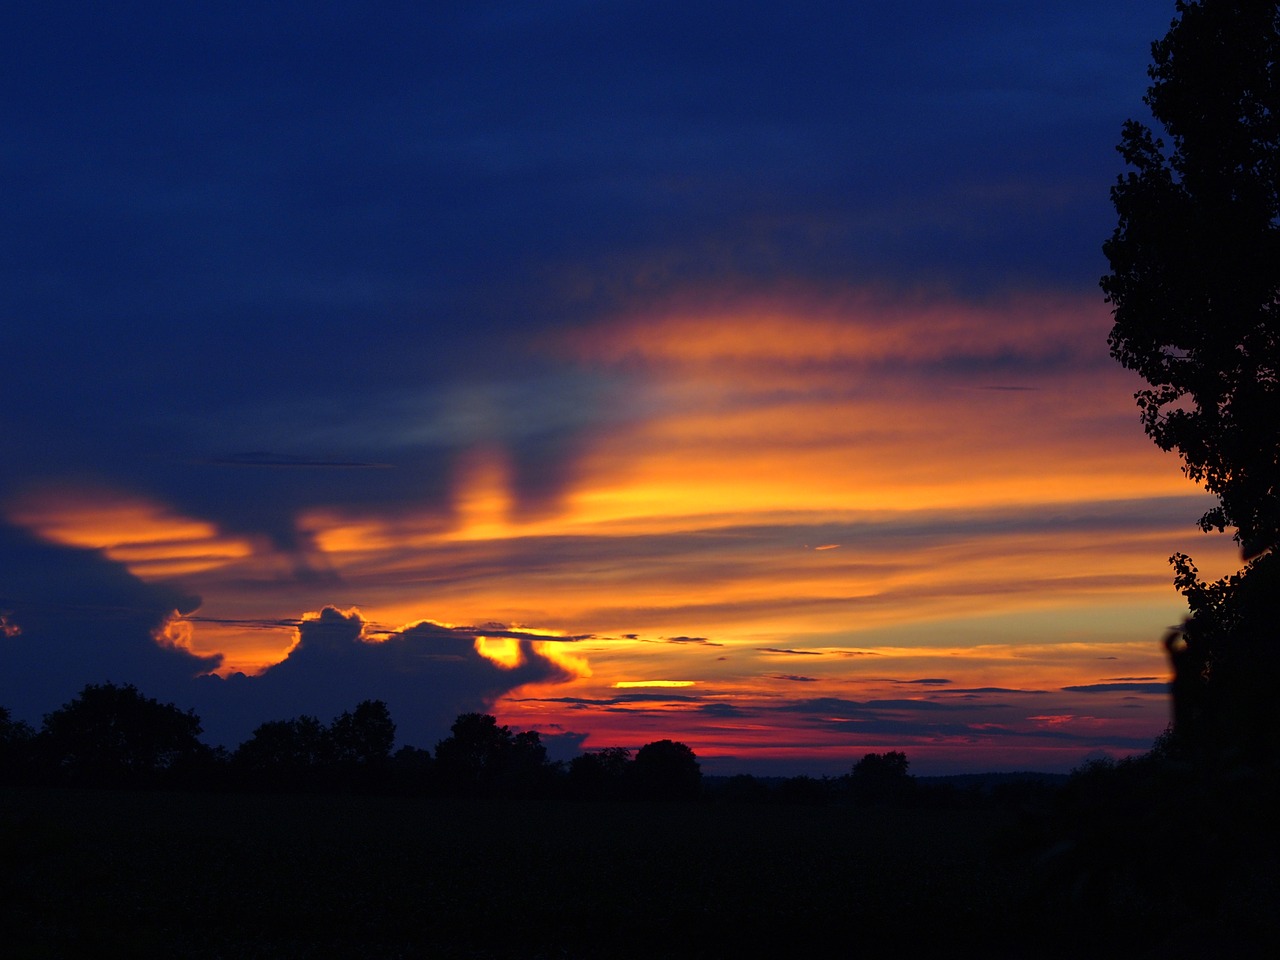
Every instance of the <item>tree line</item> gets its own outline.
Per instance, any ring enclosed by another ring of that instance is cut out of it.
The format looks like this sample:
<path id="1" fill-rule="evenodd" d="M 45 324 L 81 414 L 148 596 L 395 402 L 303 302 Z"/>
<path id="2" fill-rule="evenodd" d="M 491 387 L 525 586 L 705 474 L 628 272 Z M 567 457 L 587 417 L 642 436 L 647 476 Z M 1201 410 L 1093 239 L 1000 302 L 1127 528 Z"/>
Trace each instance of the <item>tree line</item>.
<path id="1" fill-rule="evenodd" d="M 667 739 L 647 743 L 635 751 L 618 746 L 584 752 L 567 762 L 550 760 L 538 730 L 514 731 L 484 712 L 462 713 L 433 750 L 407 745 L 395 750 L 396 726 L 384 701 L 367 699 L 325 724 L 312 715 L 264 722 L 233 751 L 201 742 L 201 720 L 194 712 L 147 697 L 131 684 L 87 684 L 75 698 L 45 716 L 38 731 L 0 707 L 0 784 L 99 788 L 330 792 L 523 797 L 554 796 L 586 800 L 653 799 L 697 799 L 705 790 L 697 754 L 684 743 Z M 845 777 L 764 779 L 744 774 L 721 781 L 716 792 L 728 799 L 816 803 L 845 798 L 867 804 L 905 804 L 922 798 L 903 752 L 864 755 Z"/>

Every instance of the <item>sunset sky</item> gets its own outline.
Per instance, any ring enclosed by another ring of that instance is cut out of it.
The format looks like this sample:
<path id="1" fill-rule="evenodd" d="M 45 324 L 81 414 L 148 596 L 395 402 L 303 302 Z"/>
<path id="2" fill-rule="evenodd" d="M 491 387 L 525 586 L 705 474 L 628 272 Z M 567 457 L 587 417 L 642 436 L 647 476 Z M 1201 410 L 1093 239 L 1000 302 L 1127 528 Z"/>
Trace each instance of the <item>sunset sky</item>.
<path id="1" fill-rule="evenodd" d="M 201 714 L 208 742 L 236 746 L 262 721 L 314 713 L 324 721 L 370 697 L 387 701 L 403 742 L 432 748 L 459 712 L 484 709 L 516 729 L 538 728 L 555 757 L 668 737 L 689 743 L 709 773 L 841 773 L 867 751 L 905 750 L 917 774 L 999 769 L 1068 770 L 1090 755 L 1143 751 L 1169 718 L 1160 635 L 1184 614 L 1166 558 L 1184 549 L 1213 577 L 1239 566 L 1230 538 L 1197 531 L 1207 500 L 1143 434 L 1131 395 L 1140 383 L 1107 356 L 1110 312 L 1099 291 L 1121 122 L 1142 114 L 1150 42 L 1168 30 L 1173 0 L 1040 2 L 482 2 L 422 4 L 266 3 L 9 4 L 0 14 L 4 199 L 0 264 L 0 704 L 34 724 L 89 682 L 121 681 Z"/>

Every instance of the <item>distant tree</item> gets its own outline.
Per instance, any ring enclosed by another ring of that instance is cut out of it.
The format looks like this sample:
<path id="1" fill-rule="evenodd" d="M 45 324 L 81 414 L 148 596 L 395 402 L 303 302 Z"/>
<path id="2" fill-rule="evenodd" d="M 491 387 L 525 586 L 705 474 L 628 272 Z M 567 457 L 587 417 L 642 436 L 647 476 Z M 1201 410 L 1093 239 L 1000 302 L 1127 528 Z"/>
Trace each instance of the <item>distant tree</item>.
<path id="1" fill-rule="evenodd" d="M 624 747 L 607 747 L 599 750 L 586 752 L 576 757 L 570 762 L 568 770 L 568 787 L 573 796 L 588 799 L 616 798 L 624 793 L 632 763 L 630 750 Z"/>
<path id="2" fill-rule="evenodd" d="M 899 780 L 907 777 L 910 763 L 905 753 L 898 751 L 890 751 L 882 754 L 868 753 L 853 765 L 852 772 L 853 776 Z"/>
<path id="3" fill-rule="evenodd" d="M 390 785 L 398 794 L 420 795 L 429 792 L 434 786 L 434 760 L 429 750 L 407 745 L 397 750 L 390 760 Z"/>
<path id="4" fill-rule="evenodd" d="M 1279 750 L 1280 712 L 1271 706 L 1280 679 L 1277 599 L 1280 595 L 1280 567 L 1264 555 L 1280 541 L 1280 200 L 1280 3 L 1227 0 L 1177 0 L 1177 16 L 1165 38 L 1153 44 L 1146 103 L 1169 142 L 1138 121 L 1125 123 L 1119 149 L 1130 169 L 1111 190 L 1119 224 L 1104 249 L 1112 271 L 1100 281 L 1115 316 L 1109 340 L 1112 355 L 1150 385 L 1135 395 L 1145 431 L 1162 449 L 1179 453 L 1185 473 L 1217 497 L 1218 503 L 1199 520 L 1204 530 L 1232 528 L 1248 564 L 1240 574 L 1212 583 L 1202 582 L 1189 556 L 1174 555 L 1175 581 L 1192 610 L 1185 630 L 1166 641 L 1175 669 L 1175 728 L 1188 754 L 1209 761 Z"/>
<path id="5" fill-rule="evenodd" d="M 210 750 L 198 739 L 202 730 L 199 718 L 192 712 L 143 696 L 134 686 L 108 683 L 86 685 L 76 698 L 44 717 L 43 725 L 33 744 L 39 763 L 60 782 L 88 785 L 113 786 L 152 785 L 162 781 L 167 772 L 189 765 L 198 765 L 209 756 Z"/>
<path id="6" fill-rule="evenodd" d="M 525 792 L 537 788 L 552 771 L 548 763 L 546 750 L 537 731 L 514 732 L 504 725 L 499 725 L 491 714 L 467 713 L 457 717 L 451 728 L 451 736 L 437 743 L 435 754 L 436 777 L 444 789 L 465 792 Z"/>
<path id="7" fill-rule="evenodd" d="M 509 747 L 512 735 L 508 727 L 499 725 L 492 715 L 472 712 L 459 715 L 451 726 L 451 735 L 437 743 L 435 753 L 438 774 L 449 787 L 467 790 L 473 790 L 492 783 L 499 775 L 505 754 Z"/>
<path id="8" fill-rule="evenodd" d="M 365 700 L 356 706 L 354 712 L 345 711 L 332 722 L 329 731 L 334 759 L 340 764 L 366 768 L 384 766 L 390 758 L 395 739 L 396 728 L 386 704 L 380 700 Z"/>
<path id="9" fill-rule="evenodd" d="M 869 753 L 854 764 L 850 776 L 850 788 L 855 800 L 868 804 L 891 804 L 903 802 L 911 795 L 915 780 L 909 775 L 909 761 L 904 752 L 890 751 L 882 754 Z"/>
<path id="10" fill-rule="evenodd" d="M 701 770 L 694 751 L 684 743 L 666 739 L 645 744 L 636 754 L 632 770 L 636 790 L 639 796 L 650 799 L 686 799 L 696 797 L 701 790 Z"/>
<path id="11" fill-rule="evenodd" d="M 820 779 L 804 775 L 799 775 L 785 779 L 777 788 L 777 799 L 783 802 L 794 804 L 816 805 L 829 802 L 833 799 L 834 793 L 832 781 L 825 777 Z"/>
<path id="12" fill-rule="evenodd" d="M 548 768 L 548 756 L 546 748 L 542 743 L 540 733 L 534 729 L 517 733 L 512 736 L 504 773 L 510 782 L 526 787 L 535 785 Z"/>
<path id="13" fill-rule="evenodd" d="M 769 797 L 770 791 L 766 783 L 751 774 L 738 774 L 729 778 L 721 790 L 721 796 L 726 800 L 734 802 L 746 802 L 753 803 L 765 800 Z"/>
<path id="14" fill-rule="evenodd" d="M 319 787 L 328 777 L 328 768 L 333 758 L 332 746 L 326 727 L 315 717 L 305 715 L 294 719 L 265 722 L 256 728 L 249 739 L 239 746 L 232 757 L 232 767 L 248 785 L 276 789 L 298 789 Z"/>
<path id="15" fill-rule="evenodd" d="M 35 732 L 26 722 L 13 720 L 8 708 L 0 707 L 0 784 L 25 781 L 30 774 L 31 750 Z"/>

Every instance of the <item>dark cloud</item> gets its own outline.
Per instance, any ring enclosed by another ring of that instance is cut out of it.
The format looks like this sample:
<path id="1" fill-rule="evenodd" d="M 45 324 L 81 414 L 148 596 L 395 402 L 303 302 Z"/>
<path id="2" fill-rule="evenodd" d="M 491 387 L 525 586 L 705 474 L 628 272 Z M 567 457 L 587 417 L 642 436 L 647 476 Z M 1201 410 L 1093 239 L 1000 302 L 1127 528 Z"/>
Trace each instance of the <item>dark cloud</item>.
<path id="1" fill-rule="evenodd" d="M 179 612 L 198 607 L 199 600 L 165 585 L 144 583 L 97 552 L 48 545 L 6 525 L 0 525 L 0 606 L 7 628 L 0 637 L 0 704 L 32 722 L 78 693 L 85 683 L 131 682 L 148 695 L 195 709 L 203 720 L 207 741 L 235 747 L 261 722 L 308 714 L 327 720 L 364 699 L 385 699 L 397 723 L 401 742 L 432 746 L 458 713 L 487 708 L 501 695 L 525 683 L 568 679 L 563 669 L 537 652 L 532 641 L 546 639 L 517 630 L 485 628 L 484 635 L 509 638 L 517 643 L 522 662 L 507 670 L 475 651 L 475 628 L 445 628 L 426 622 L 399 632 L 384 632 L 371 637 L 359 615 L 326 607 L 316 619 L 235 621 L 238 625 L 266 629 L 295 626 L 301 639 L 286 658 L 256 677 L 205 675 L 220 662 L 153 639 Z"/>
<path id="2" fill-rule="evenodd" d="M 553 762 L 560 761 L 566 762 L 583 753 L 589 734 L 578 732 L 539 728 L 540 740 L 547 751 L 548 759 Z"/>
<path id="3" fill-rule="evenodd" d="M 276 581 L 241 579 L 244 593 L 301 582 L 356 596 L 358 572 L 335 573 L 298 519 L 317 509 L 394 524 L 410 512 L 449 523 L 460 471 L 473 447 L 494 444 L 507 452 L 515 520 L 553 509 L 572 486 L 586 445 L 637 420 L 626 371 L 569 369 L 529 344 L 692 289 L 844 288 L 871 283 L 893 294 L 927 288 L 981 303 L 1008 289 L 1095 291 L 1100 242 L 1115 221 L 1107 199 L 1120 123 L 1140 101 L 1150 40 L 1168 26 L 1167 0 L 918 5 L 909 19 L 891 7 L 824 0 L 782 8 L 759 0 L 674 3 L 415 4 L 372 9 L 286 2 L 246 7 L 145 2 L 78 9 L 14 3 L 0 7 L 0 34 L 15 38 L 0 67 L 13 93 L 0 102 L 8 196 L 3 222 L 0 412 L 7 446 L 0 462 L 0 507 L 55 478 L 126 492 L 285 555 Z M 520 683 L 562 676 L 532 644 L 556 640 L 505 626 L 387 628 L 329 608 L 315 621 L 290 618 L 302 605 L 235 626 L 300 631 L 299 647 L 260 677 L 194 678 L 216 664 L 150 639 L 177 609 L 199 623 L 198 600 L 169 585 L 142 582 L 96 552 L 54 547 L 0 526 L 0 702 L 31 718 L 63 701 L 85 682 L 115 679 L 200 710 L 215 738 L 232 743 L 254 722 L 309 711 L 326 718 L 369 695 L 387 699 L 405 740 L 433 739 L 456 711 L 480 708 Z M 736 544 L 858 544 L 884 570 L 904 542 L 946 547 L 1015 526 L 1029 537 L 1148 529 L 1202 513 L 1199 499 L 1169 497 L 1150 504 L 1120 502 L 797 527 L 748 527 L 627 539 L 627 563 L 688 556 L 690 577 L 718 583 L 756 572 Z M 908 609 L 917 596 L 906 588 L 872 597 L 769 598 L 671 605 L 668 644 L 717 644 L 678 632 L 753 613 Z M 618 566 L 615 537 L 564 537 L 512 541 L 504 562 L 533 576 Z M 1036 370 L 1010 357 L 982 371 L 992 390 L 1025 391 Z M 478 634 L 517 642 L 525 661 L 507 671 L 473 649 Z M 369 575 L 371 584 L 435 547 L 402 545 Z M 599 622 L 638 623 L 622 588 Z M 765 648 L 776 656 L 870 657 L 876 652 Z M 603 706 L 698 699 L 635 694 L 580 704 Z M 472 571 L 461 564 L 432 583 L 442 594 Z M 1009 587 L 1031 593 L 1060 585 L 1048 580 Z M 1077 581 L 1111 589 L 1115 576 Z"/>
<path id="4" fill-rule="evenodd" d="M 697 696 L 656 693 L 646 693 L 636 692 L 605 698 L 560 697 L 550 698 L 525 698 L 518 702 L 536 702 L 559 703 L 588 707 L 608 707 L 623 706 L 633 703 L 700 703 L 704 698 Z"/>
<path id="5" fill-rule="evenodd" d="M 1107 693 L 1124 692 L 1147 693 L 1161 695 L 1169 695 L 1169 684 L 1165 682 L 1103 682 L 1092 684 L 1067 686 L 1060 688 L 1064 691 L 1082 693 Z"/>
<path id="6" fill-rule="evenodd" d="M 521 661 L 512 668 L 501 667 L 477 652 L 474 641 L 481 632 L 446 628 L 427 621 L 400 631 L 370 637 L 359 614 L 326 607 L 317 618 L 300 622 L 298 642 L 286 658 L 255 677 L 202 678 L 197 688 L 197 708 L 204 708 L 214 720 L 205 724 L 209 740 L 231 744 L 241 742 L 259 722 L 308 714 L 327 719 L 365 699 L 385 700 L 397 725 L 400 742 L 430 747 L 447 729 L 459 713 L 488 709 L 498 697 L 526 683 L 568 680 L 565 670 L 538 653 L 528 635 L 508 631 L 517 642 Z"/>
<path id="7" fill-rule="evenodd" d="M 822 656 L 822 653 L 815 651 L 802 650 L 783 648 L 763 647 L 765 648 L 756 648 L 761 652 L 780 655 L 799 656 Z"/>
<path id="8" fill-rule="evenodd" d="M 731 703 L 720 701 L 700 705 L 697 709 L 701 714 L 722 718 L 736 718 L 749 715 L 750 713 Z"/>
<path id="9" fill-rule="evenodd" d="M 19 93 L 1 106 L 12 195 L 3 226 L 4 356 L 21 357 L 0 389 L 18 435 L 46 438 L 0 468 L 0 490 L 91 462 L 106 480 L 155 493 L 189 514 L 288 543 L 289 521 L 301 508 L 340 501 L 372 511 L 411 502 L 446 506 L 451 463 L 478 432 L 511 448 L 520 510 L 538 510 L 562 491 L 583 436 L 617 414 L 616 386 L 590 377 L 550 384 L 527 360 L 507 364 L 532 332 L 703 283 L 772 288 L 780 279 L 913 287 L 936 284 L 984 297 L 994 285 L 1093 288 L 1099 242 L 1113 219 L 1106 199 L 1119 123 L 1141 96 L 1149 41 L 1167 25 L 1166 3 L 924 4 L 909 25 L 889 10 L 824 0 L 780 16 L 772 3 L 582 6 L 567 0 L 539 4 L 535 15 L 509 16 L 485 6 L 407 5 L 373 15 L 287 3 L 253 11 L 135 4 L 74 15 L 5 6 L 0 33 L 24 39 L 3 65 Z M 338 491 L 334 478 L 373 465 Z M 248 465 L 314 469 L 233 470 Z"/>
<path id="10" fill-rule="evenodd" d="M 1048 692 L 1043 690 L 996 687 L 973 687 L 969 688 L 954 688 L 938 691 L 939 695 L 946 696 L 987 694 L 991 693 L 1010 694 L 1042 695 Z"/>
<path id="11" fill-rule="evenodd" d="M 146 584 L 96 551 L 52 546 L 0 522 L 0 610 L 5 613 L 9 636 L 0 635 L 0 703 L 21 717 L 32 721 L 74 696 L 85 683 L 132 682 L 151 696 L 174 699 L 197 674 L 218 667 L 218 658 L 199 658 L 176 646 L 158 645 L 152 637 L 176 612 L 196 608 L 200 600 L 165 584 Z"/>
<path id="12" fill-rule="evenodd" d="M 764 678 L 795 682 L 817 682 L 817 678 L 807 676 L 788 674 L 764 674 Z"/>
<path id="13" fill-rule="evenodd" d="M 1136 682 L 1148 682 L 1160 680 L 1154 676 L 1140 676 L 1138 677 L 1121 677 L 1105 678 L 1100 682 L 1111 684 L 1115 683 Z"/>
<path id="14" fill-rule="evenodd" d="M 265 452 L 252 452 L 230 455 L 213 459 L 207 462 L 217 466 L 260 467 L 371 469 L 383 469 L 390 468 L 390 464 L 373 462 L 325 458 L 312 456 L 280 454 Z"/>

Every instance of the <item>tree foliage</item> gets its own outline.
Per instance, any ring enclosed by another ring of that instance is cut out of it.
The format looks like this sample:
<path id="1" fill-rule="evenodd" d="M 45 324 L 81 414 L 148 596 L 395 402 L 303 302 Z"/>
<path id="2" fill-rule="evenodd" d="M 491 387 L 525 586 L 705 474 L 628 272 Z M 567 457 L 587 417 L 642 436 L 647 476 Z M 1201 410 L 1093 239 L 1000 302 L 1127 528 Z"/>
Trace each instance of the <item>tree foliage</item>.
<path id="1" fill-rule="evenodd" d="M 143 696 L 133 685 L 87 684 L 76 698 L 46 716 L 34 745 L 38 758 L 59 781 L 87 785 L 142 785 L 152 783 L 171 770 L 199 763 L 210 751 L 198 738 L 203 729 L 195 713 Z"/>
<path id="2" fill-rule="evenodd" d="M 850 776 L 850 785 L 854 798 L 860 802 L 878 804 L 896 803 L 905 800 L 914 786 L 914 780 L 909 774 L 909 760 L 904 752 L 890 751 L 880 754 L 868 753 L 853 765 Z"/>
<path id="3" fill-rule="evenodd" d="M 633 764 L 630 749 L 616 746 L 582 753 L 570 761 L 568 769 L 568 785 L 572 795 L 582 798 L 602 799 L 622 796 L 629 782 Z"/>
<path id="4" fill-rule="evenodd" d="M 356 706 L 354 712 L 345 711 L 333 721 L 329 729 L 334 758 L 339 764 L 364 768 L 386 765 L 391 756 L 396 734 L 396 728 L 386 704 L 380 700 L 365 700 Z"/>
<path id="5" fill-rule="evenodd" d="M 1135 395 L 1146 431 L 1161 448 L 1180 454 L 1186 474 L 1218 497 L 1219 503 L 1201 518 L 1205 530 L 1232 527 L 1249 557 L 1280 541 L 1280 227 L 1280 3 L 1218 0 L 1178 1 L 1178 16 L 1165 38 L 1153 44 L 1152 83 L 1144 100 L 1168 141 L 1132 119 L 1124 125 L 1120 152 L 1131 169 L 1111 190 L 1120 222 L 1104 248 L 1112 270 L 1101 282 L 1113 310 L 1114 324 L 1109 340 L 1112 355 L 1150 384 Z"/>
<path id="6" fill-rule="evenodd" d="M 1280 547 L 1280 60 L 1280 3 L 1179 0 L 1169 33 L 1154 45 L 1146 103 L 1168 142 L 1136 120 L 1125 123 L 1119 149 L 1131 169 L 1111 190 L 1119 224 L 1104 248 L 1112 270 L 1101 282 L 1115 317 L 1109 341 L 1112 355 L 1149 384 L 1135 395 L 1146 432 L 1161 448 L 1179 453 L 1185 473 L 1219 500 L 1199 521 L 1205 530 L 1232 528 L 1248 564 L 1238 574 L 1206 584 L 1187 555 L 1174 555 L 1175 584 L 1187 599 L 1192 616 L 1165 640 L 1174 671 L 1174 737 L 1187 755 L 1215 762 L 1280 751 L 1280 714 L 1270 706 L 1280 675 L 1276 616 L 1280 574 L 1272 549 Z"/>
<path id="7" fill-rule="evenodd" d="M 34 730 L 24 722 L 13 719 L 8 708 L 0 706 L 0 784 L 22 780 L 28 773 L 32 742 L 35 736 Z"/>
<path id="8" fill-rule="evenodd" d="M 251 785 L 273 788 L 312 788 L 330 786 L 349 788 L 367 787 L 388 770 L 395 738 L 395 727 L 386 704 L 379 700 L 365 700 L 352 711 L 345 711 L 326 726 L 315 717 L 306 715 L 287 720 L 269 721 L 258 726 L 250 738 L 239 746 L 232 758 L 236 771 Z"/>
<path id="9" fill-rule="evenodd" d="M 527 791 L 537 786 L 550 771 L 545 748 L 537 731 L 514 732 L 507 726 L 499 724 L 491 714 L 467 713 L 458 716 L 451 728 L 451 736 L 437 743 L 435 758 L 436 775 L 447 790 L 470 793 L 500 790 L 519 792 Z"/>
<path id="10" fill-rule="evenodd" d="M 633 774 L 638 796 L 654 799 L 686 799 L 696 796 L 701 788 L 701 770 L 694 751 L 684 743 L 665 739 L 646 744 L 638 750 L 634 759 Z"/>

